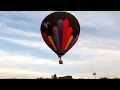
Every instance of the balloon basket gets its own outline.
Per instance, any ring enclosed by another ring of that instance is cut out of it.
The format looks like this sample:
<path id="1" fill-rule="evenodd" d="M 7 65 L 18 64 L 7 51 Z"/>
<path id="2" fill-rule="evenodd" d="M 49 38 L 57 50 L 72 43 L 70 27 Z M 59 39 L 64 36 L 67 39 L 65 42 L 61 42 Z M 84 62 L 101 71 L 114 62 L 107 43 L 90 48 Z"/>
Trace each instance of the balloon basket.
<path id="1" fill-rule="evenodd" d="M 59 64 L 63 64 L 63 61 L 61 60 L 59 60 Z"/>

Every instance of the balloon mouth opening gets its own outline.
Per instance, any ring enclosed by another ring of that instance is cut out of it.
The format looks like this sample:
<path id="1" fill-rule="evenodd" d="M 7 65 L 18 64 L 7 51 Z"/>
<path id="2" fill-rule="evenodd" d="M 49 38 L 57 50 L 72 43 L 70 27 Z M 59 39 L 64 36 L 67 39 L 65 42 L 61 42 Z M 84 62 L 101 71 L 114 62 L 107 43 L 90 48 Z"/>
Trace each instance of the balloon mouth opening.
<path id="1" fill-rule="evenodd" d="M 59 57 L 63 56 L 66 52 L 64 51 L 66 50 L 60 50 L 62 49 L 56 51 Z"/>
<path id="2" fill-rule="evenodd" d="M 59 60 L 59 64 L 63 64 L 63 61 L 61 60 Z"/>

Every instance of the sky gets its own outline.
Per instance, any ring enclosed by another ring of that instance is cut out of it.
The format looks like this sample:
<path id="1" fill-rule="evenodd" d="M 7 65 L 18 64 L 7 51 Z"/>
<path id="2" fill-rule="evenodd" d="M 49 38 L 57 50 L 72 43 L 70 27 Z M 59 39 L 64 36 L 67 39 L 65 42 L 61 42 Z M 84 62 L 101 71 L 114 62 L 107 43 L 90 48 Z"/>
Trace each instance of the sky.
<path id="1" fill-rule="evenodd" d="M 0 11 L 0 79 L 10 78 L 15 77 L 20 79 L 22 78 L 35 79 L 40 77 L 47 78 L 52 78 L 50 77 L 56 73 L 57 77 L 67 76 L 67 75 L 71 76 L 75 79 L 81 78 L 88 79 L 99 79 L 100 77 L 115 78 L 115 77 L 120 78 L 120 11 L 64 11 L 70 13 L 76 17 L 80 25 L 80 34 L 78 39 L 75 45 L 63 56 L 62 57 L 63 63 L 61 66 L 59 63 L 59 59 L 57 55 L 47 46 L 42 37 L 40 31 L 40 26 L 42 21 L 45 17 L 51 13 L 55 12 L 57 11 Z M 94 77 L 93 73 L 95 72 L 97 73 Z"/>

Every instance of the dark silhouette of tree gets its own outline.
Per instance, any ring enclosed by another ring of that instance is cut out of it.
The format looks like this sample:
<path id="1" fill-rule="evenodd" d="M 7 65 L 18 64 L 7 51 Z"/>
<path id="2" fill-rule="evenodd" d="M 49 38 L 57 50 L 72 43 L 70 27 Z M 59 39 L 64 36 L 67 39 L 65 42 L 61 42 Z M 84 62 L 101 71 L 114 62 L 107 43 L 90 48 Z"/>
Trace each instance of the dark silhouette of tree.
<path id="1" fill-rule="evenodd" d="M 45 79 L 42 77 L 38 78 L 36 79 Z"/>
<path id="2" fill-rule="evenodd" d="M 51 79 L 57 79 L 57 75 L 55 74 L 51 76 Z"/>
<path id="3" fill-rule="evenodd" d="M 120 79 L 120 78 L 114 77 L 116 78 L 112 78 L 115 79 Z"/>
<path id="4" fill-rule="evenodd" d="M 58 79 L 73 79 L 72 76 L 64 76 L 62 77 L 58 77 Z"/>
<path id="5" fill-rule="evenodd" d="M 109 79 L 106 77 L 100 77 L 100 79 Z"/>

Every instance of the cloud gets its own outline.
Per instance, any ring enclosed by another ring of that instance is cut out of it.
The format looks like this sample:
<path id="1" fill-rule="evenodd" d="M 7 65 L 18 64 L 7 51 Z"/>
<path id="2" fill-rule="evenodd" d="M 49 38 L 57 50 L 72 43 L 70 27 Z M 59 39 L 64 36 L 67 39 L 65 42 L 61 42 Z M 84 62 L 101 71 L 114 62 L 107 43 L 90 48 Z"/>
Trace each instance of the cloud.
<path id="1" fill-rule="evenodd" d="M 81 28 L 85 27 L 94 28 L 97 30 L 102 30 L 102 29 L 111 31 L 116 30 L 118 31 L 120 29 L 119 25 L 120 21 L 120 15 L 119 17 L 120 12 L 118 11 L 106 11 L 108 12 L 104 11 L 64 11 L 72 14 L 78 19 L 78 20 L 81 26 Z M 0 13 L 2 17 L 0 17 L 5 19 L 1 19 L 1 21 L 6 22 L 10 21 L 9 23 L 13 22 L 15 25 L 16 21 L 17 23 L 25 26 L 25 29 L 27 25 L 27 29 L 29 27 L 33 27 L 37 25 L 41 25 L 40 24 L 45 17 L 51 13 L 55 12 L 57 11 L 20 11 L 14 12 L 10 11 L 8 12 L 4 12 L 4 13 L 2 12 Z M 13 18 L 13 16 L 15 17 L 19 17 L 17 18 Z M 17 22 L 16 19 L 19 19 Z M 9 15 L 6 14 L 9 13 Z M 27 20 L 25 19 L 26 17 L 27 19 Z M 34 24 L 35 22 L 36 24 L 36 25 Z"/>
<path id="2" fill-rule="evenodd" d="M 26 55 L 19 54 L 15 55 L 17 54 L 6 54 L 8 55 L 4 54 L 6 55 L 1 55 L 0 59 L 1 61 L 0 62 L 1 64 L 10 65 L 56 65 L 56 61 L 55 61 L 44 59 L 40 58 L 42 59 L 37 58 L 33 56 L 28 55 L 24 54 Z"/>
<path id="3" fill-rule="evenodd" d="M 0 61 L 1 59 L 0 63 L 2 64 L 9 65 L 24 65 L 22 64 L 27 65 L 42 65 L 53 66 L 53 67 L 58 65 L 58 61 L 56 60 L 49 60 L 51 59 L 47 60 L 49 59 L 40 58 L 40 59 L 37 57 L 25 54 L 23 55 L 24 54 L 20 54 L 16 52 L 16 55 L 15 53 L 11 53 L 1 50 L 0 51 L 0 56 L 1 54 Z M 75 66 L 73 65 L 77 66 L 75 65 L 81 65 L 87 61 L 84 62 L 80 61 L 76 61 L 68 59 L 68 61 L 64 61 L 64 65 L 66 66 L 67 64 L 67 66 L 71 65 Z"/>
<path id="4" fill-rule="evenodd" d="M 0 23 L 0 32 L 1 34 L 10 35 L 22 36 L 26 37 L 39 38 L 40 38 L 40 33 L 38 34 L 34 32 L 29 31 L 25 31 L 18 29 L 11 28 L 5 25 L 7 24 L 3 23 Z"/>
<path id="5" fill-rule="evenodd" d="M 50 73 L 37 72 L 29 70 L 17 69 L 3 68 L 1 68 L 0 71 L 1 78 L 0 76 L 1 79 L 6 79 L 7 77 L 7 79 L 11 78 L 24 79 L 36 79 L 41 77 L 46 78 L 51 78 L 51 74 L 52 75 L 54 74 Z"/>
<path id="6" fill-rule="evenodd" d="M 95 58 L 96 56 L 96 58 L 99 57 L 103 58 L 104 56 L 108 57 L 112 57 L 112 56 L 117 58 L 120 57 L 119 54 L 120 53 L 119 48 L 120 50 L 119 46 L 120 46 L 119 40 L 115 39 L 106 39 L 98 37 L 96 37 L 92 36 L 92 38 L 90 35 L 86 37 L 80 37 L 76 43 L 71 49 L 68 53 L 68 54 L 77 55 L 81 56 L 82 55 L 86 57 L 86 56 L 91 58 L 91 56 Z"/>
<path id="7" fill-rule="evenodd" d="M 104 28 L 107 28 L 103 30 L 105 30 L 109 29 L 113 31 L 114 30 L 119 30 L 120 28 L 118 24 L 119 24 L 120 20 L 120 15 L 119 17 L 120 12 L 109 11 L 105 12 L 107 11 L 66 11 L 69 12 L 75 16 L 78 20 L 81 25 L 81 27 L 89 27 L 96 28 L 96 30 L 100 30 L 101 29 L 102 30 Z"/>
<path id="8" fill-rule="evenodd" d="M 30 47 L 39 49 L 50 50 L 47 45 L 43 42 L 37 41 L 27 40 L 17 39 L 5 37 L 0 37 L 1 40 L 3 40 L 7 41 L 11 43 L 20 45 Z"/>
<path id="9" fill-rule="evenodd" d="M 57 74 L 59 76 L 72 75 L 74 79 L 75 78 L 80 78 L 82 74 L 84 77 L 85 78 L 94 78 L 92 74 L 92 70 L 96 71 L 97 73 L 97 78 L 104 76 L 107 72 L 109 73 L 109 77 L 114 78 L 116 75 L 116 77 L 120 77 L 120 67 L 119 69 L 120 63 L 119 65 L 120 61 L 117 59 L 113 59 L 115 60 L 108 58 L 91 58 L 84 60 L 79 60 L 64 58 L 64 64 L 62 66 L 58 64 L 58 62 L 57 60 L 53 60 L 35 57 L 31 55 L 21 54 L 14 54 L 4 51 L 1 50 L 0 53 L 0 64 L 1 68 L 2 68 L 6 69 L 6 72 L 10 72 L 9 71 L 9 70 L 7 71 L 8 67 L 10 69 L 14 69 L 12 68 L 16 67 L 16 69 L 15 71 L 13 70 L 16 76 L 20 75 L 22 74 L 24 75 L 20 77 L 34 78 L 37 77 L 36 73 L 37 73 L 40 75 L 42 74 L 45 77 L 55 74 Z M 39 74 L 38 72 L 39 71 L 34 69 L 38 68 L 40 73 Z M 13 77 L 11 73 L 7 73 Z M 21 69 L 21 74 L 20 73 L 19 69 L 20 71 Z M 25 70 L 25 72 L 23 73 L 22 72 Z M 35 72 L 30 72 L 33 71 Z M 2 52 L 2 56 L 1 54 Z M 66 71 L 67 69 L 67 73 Z M 19 70 L 19 74 L 18 72 Z M 42 71 L 43 70 L 45 71 Z M 30 73 L 27 73 L 28 72 Z"/>
<path id="10" fill-rule="evenodd" d="M 30 17 L 29 18 L 37 20 L 40 19 L 42 21 L 45 17 L 51 13 L 55 12 L 57 11 L 20 11 L 18 12 L 26 17 Z"/>

